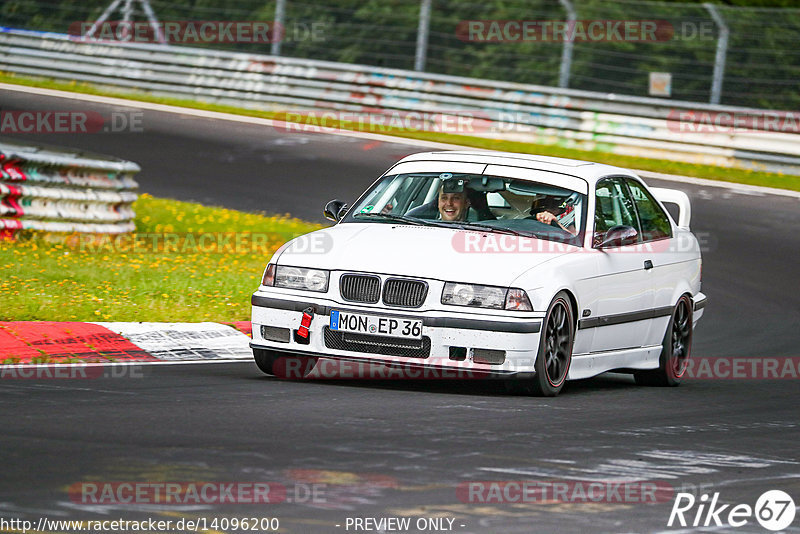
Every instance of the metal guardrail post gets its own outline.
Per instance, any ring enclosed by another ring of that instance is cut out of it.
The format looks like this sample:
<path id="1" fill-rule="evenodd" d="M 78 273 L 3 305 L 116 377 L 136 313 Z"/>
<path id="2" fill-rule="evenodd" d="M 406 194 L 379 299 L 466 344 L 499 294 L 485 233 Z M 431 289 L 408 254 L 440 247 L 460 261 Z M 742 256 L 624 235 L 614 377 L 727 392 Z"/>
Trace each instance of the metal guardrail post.
<path id="1" fill-rule="evenodd" d="M 430 22 L 431 6 L 431 0 L 421 0 L 419 21 L 417 37 L 416 50 L 414 66 L 414 70 L 421 72 L 425 70 Z"/>
<path id="2" fill-rule="evenodd" d="M 573 40 L 568 38 L 564 43 L 561 60 L 558 87 L 565 88 L 569 87 L 569 82 L 573 52 Z M 558 0 L 567 13 L 567 21 L 571 28 L 573 28 L 577 19 L 577 15 L 571 0 Z"/>
<path id="3" fill-rule="evenodd" d="M 161 44 L 168 45 L 169 44 L 160 26 L 157 18 L 148 0 L 142 0 L 141 2 L 143 10 L 150 23 L 151 26 L 157 37 L 158 42 Z"/>
<path id="4" fill-rule="evenodd" d="M 729 29 L 723 18 L 715 5 L 708 3 L 703 4 L 720 30 L 719 37 L 717 42 L 710 100 L 710 104 L 719 104 L 720 102 L 726 62 L 726 57 L 729 35 Z"/>
<path id="5" fill-rule="evenodd" d="M 270 54 L 274 56 L 279 56 L 281 52 L 281 42 L 285 34 L 285 29 L 282 34 L 279 32 L 275 33 L 277 29 L 283 27 L 285 22 L 285 12 L 286 0 L 277 0 L 275 10 L 275 15 L 273 23 L 273 35 L 276 36 L 271 44 Z"/>
<path id="6" fill-rule="evenodd" d="M 87 38 L 92 38 L 100 25 L 103 24 L 118 7 L 122 0 L 114 0 L 103 12 L 99 18 L 97 19 L 86 33 L 85 36 Z"/>
<path id="7" fill-rule="evenodd" d="M 132 0 L 125 0 L 124 6 L 122 10 L 123 17 L 123 21 L 126 25 L 130 23 L 133 17 L 133 13 Z"/>
<path id="8" fill-rule="evenodd" d="M 138 0 L 140 3 L 158 42 L 164 45 L 169 45 L 160 26 L 157 18 L 149 3 L 149 0 Z M 114 0 L 103 12 L 100 17 L 96 20 L 84 36 L 86 38 L 92 38 L 98 29 L 122 3 L 122 0 Z M 134 15 L 133 4 L 134 0 L 126 0 L 122 10 L 123 18 L 123 22 L 126 26 L 130 24 Z"/>

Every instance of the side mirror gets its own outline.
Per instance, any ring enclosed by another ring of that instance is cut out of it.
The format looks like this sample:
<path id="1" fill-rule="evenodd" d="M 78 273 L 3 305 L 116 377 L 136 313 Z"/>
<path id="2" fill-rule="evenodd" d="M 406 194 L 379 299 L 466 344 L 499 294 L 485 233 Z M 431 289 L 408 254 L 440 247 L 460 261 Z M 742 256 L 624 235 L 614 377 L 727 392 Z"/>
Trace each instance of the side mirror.
<path id="1" fill-rule="evenodd" d="M 337 222 L 341 220 L 345 215 L 347 213 L 348 207 L 346 203 L 342 201 L 338 200 L 332 200 L 328 202 L 324 208 L 323 213 L 326 218 L 332 221 Z"/>
<path id="2" fill-rule="evenodd" d="M 598 248 L 602 249 L 629 245 L 637 243 L 638 235 L 637 230 L 630 226 L 620 225 L 619 226 L 615 226 L 608 230 L 602 238 L 602 240 L 598 247 Z"/>

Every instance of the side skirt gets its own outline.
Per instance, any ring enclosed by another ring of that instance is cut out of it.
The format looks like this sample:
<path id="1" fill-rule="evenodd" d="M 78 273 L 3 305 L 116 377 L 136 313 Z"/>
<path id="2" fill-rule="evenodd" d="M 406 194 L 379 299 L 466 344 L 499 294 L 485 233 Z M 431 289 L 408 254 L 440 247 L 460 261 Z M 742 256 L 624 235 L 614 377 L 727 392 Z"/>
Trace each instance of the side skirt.
<path id="1" fill-rule="evenodd" d="M 652 346 L 602 352 L 573 355 L 568 377 L 569 380 L 588 378 L 615 369 L 621 368 L 642 370 L 659 368 L 659 358 L 662 348 L 661 344 Z"/>

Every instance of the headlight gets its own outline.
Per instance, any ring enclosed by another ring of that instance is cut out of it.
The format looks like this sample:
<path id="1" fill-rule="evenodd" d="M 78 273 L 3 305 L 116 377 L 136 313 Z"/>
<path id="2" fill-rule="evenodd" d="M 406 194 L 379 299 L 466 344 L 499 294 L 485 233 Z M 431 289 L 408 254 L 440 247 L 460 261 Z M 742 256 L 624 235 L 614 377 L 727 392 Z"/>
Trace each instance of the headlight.
<path id="1" fill-rule="evenodd" d="M 503 309 L 506 295 L 507 289 L 498 287 L 490 286 L 453 283 L 449 282 L 445 284 L 441 302 L 450 305 L 479 307 L 495 309 Z"/>
<path id="2" fill-rule="evenodd" d="M 277 287 L 306 290 L 320 292 L 326 292 L 328 288 L 329 271 L 325 270 L 311 269 L 295 267 L 277 266 L 275 271 L 274 286 Z"/>
<path id="3" fill-rule="evenodd" d="M 526 293 L 521 289 L 469 284 L 447 282 L 444 287 L 441 300 L 442 304 L 497 309 L 503 309 L 519 311 L 533 311 Z"/>

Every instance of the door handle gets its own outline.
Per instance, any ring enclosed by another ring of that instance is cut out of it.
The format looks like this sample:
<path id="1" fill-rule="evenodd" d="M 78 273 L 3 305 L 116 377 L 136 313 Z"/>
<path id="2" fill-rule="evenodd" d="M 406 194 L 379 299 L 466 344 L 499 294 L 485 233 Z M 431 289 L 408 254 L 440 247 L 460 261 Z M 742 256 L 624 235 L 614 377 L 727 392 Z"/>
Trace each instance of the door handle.
<path id="1" fill-rule="evenodd" d="M 644 261 L 644 268 L 645 270 L 649 270 L 653 268 L 654 266 L 652 261 L 648 259 Z"/>

